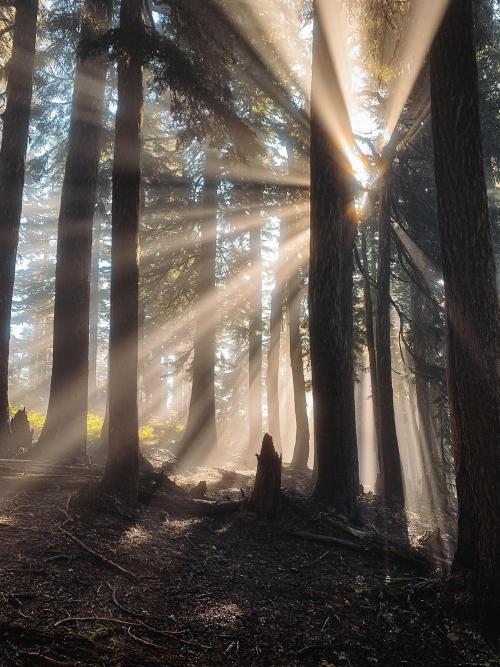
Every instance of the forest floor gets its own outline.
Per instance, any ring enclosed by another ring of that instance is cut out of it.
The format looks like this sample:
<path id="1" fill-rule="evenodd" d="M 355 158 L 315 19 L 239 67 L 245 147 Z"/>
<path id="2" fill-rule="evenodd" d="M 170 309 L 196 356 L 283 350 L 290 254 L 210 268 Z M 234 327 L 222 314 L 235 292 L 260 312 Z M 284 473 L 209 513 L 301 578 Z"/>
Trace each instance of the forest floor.
<path id="1" fill-rule="evenodd" d="M 218 666 L 223 665 L 350 667 L 379 665 L 458 666 L 500 665 L 499 645 L 482 635 L 472 620 L 459 613 L 460 589 L 426 577 L 412 566 L 373 551 L 307 541 L 290 533 L 294 530 L 328 534 L 325 510 L 301 496 L 310 480 L 284 474 L 282 485 L 296 488 L 288 497 L 302 502 L 287 502 L 280 517 L 268 522 L 241 512 L 217 518 L 193 518 L 171 514 L 154 498 L 128 519 L 99 514 L 91 523 L 80 518 L 69 519 L 66 510 L 68 495 L 84 481 L 77 476 L 22 475 L 3 472 L 0 484 L 4 494 L 0 501 L 0 665 Z M 198 471 L 177 481 L 189 487 L 201 479 L 207 479 L 209 498 L 236 498 L 250 491 L 253 481 L 251 475 L 215 469 Z M 374 514 L 369 495 L 364 499 L 365 515 Z M 113 562 L 107 563 L 84 547 Z"/>

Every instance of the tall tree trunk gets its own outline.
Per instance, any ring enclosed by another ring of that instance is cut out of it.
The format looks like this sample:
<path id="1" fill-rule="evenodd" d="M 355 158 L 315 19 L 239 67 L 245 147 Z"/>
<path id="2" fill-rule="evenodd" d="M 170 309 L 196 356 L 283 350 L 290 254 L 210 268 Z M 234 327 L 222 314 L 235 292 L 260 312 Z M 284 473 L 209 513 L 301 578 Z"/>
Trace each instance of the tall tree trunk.
<path id="1" fill-rule="evenodd" d="M 411 302 L 413 326 L 413 340 L 416 406 L 419 417 L 419 432 L 424 468 L 423 473 L 426 479 L 426 487 L 434 510 L 437 501 L 438 509 L 444 509 L 447 505 L 447 497 L 446 472 L 441 464 L 437 433 L 434 427 L 433 411 L 437 410 L 437 406 L 433 406 L 431 395 L 431 380 L 428 376 L 428 350 L 431 344 L 427 332 L 432 325 L 432 319 L 428 301 L 417 285 L 412 285 Z"/>
<path id="2" fill-rule="evenodd" d="M 280 349 L 281 330 L 283 305 L 283 290 L 282 271 L 279 251 L 277 262 L 277 266 L 275 278 L 275 286 L 271 294 L 270 333 L 270 339 L 267 364 L 266 385 L 266 389 L 268 412 L 268 429 L 272 437 L 277 451 L 281 452 L 280 400 L 279 391 L 279 371 Z M 283 223 L 281 221 L 280 226 L 280 236 L 278 241 L 280 244 L 281 238 L 281 227 Z"/>
<path id="3" fill-rule="evenodd" d="M 11 58 L 8 67 L 8 80 L 6 94 L 7 101 L 3 117 L 2 141 L 0 151 L 0 199 L 1 203 L 0 224 L 0 448 L 8 446 L 10 437 L 8 390 L 8 374 L 11 313 L 20 222 L 21 215 L 25 172 L 25 163 L 28 139 L 35 51 L 38 0 L 26 0 L 17 4 Z"/>
<path id="4" fill-rule="evenodd" d="M 184 457 L 192 454 L 198 457 L 213 450 L 217 443 L 215 393 L 216 332 L 215 319 L 206 304 L 212 299 L 215 309 L 216 281 L 217 187 L 217 166 L 216 155 L 207 148 L 204 177 L 203 218 L 200 227 L 200 240 L 198 274 L 198 288 L 196 312 L 196 329 L 192 370 L 192 384 L 187 423 L 178 457 Z"/>
<path id="5" fill-rule="evenodd" d="M 299 470 L 306 470 L 309 457 L 309 442 L 310 438 L 306 398 L 306 389 L 303 362 L 303 353 L 301 327 L 301 282 L 299 273 L 296 269 L 289 277 L 287 284 L 287 311 L 289 330 L 290 354 L 290 360 L 292 375 L 294 406 L 296 425 L 296 434 L 292 460 L 292 468 Z"/>
<path id="6" fill-rule="evenodd" d="M 92 258 L 91 262 L 90 305 L 89 336 L 89 384 L 88 391 L 91 409 L 98 404 L 97 387 L 97 367 L 98 345 L 99 308 L 100 296 L 100 250 L 103 216 L 104 211 L 98 210 L 94 226 Z"/>
<path id="7" fill-rule="evenodd" d="M 378 406 L 377 372 L 376 359 L 376 350 L 374 324 L 374 314 L 372 294 L 372 288 L 370 282 L 370 268 L 368 258 L 366 234 L 366 230 L 364 225 L 361 230 L 361 249 L 363 268 L 365 275 L 363 283 L 365 319 L 366 342 L 368 353 L 371 389 L 371 398 L 375 429 L 375 438 L 378 458 L 380 458 L 379 429 L 378 423 L 379 419 Z"/>
<path id="8" fill-rule="evenodd" d="M 286 218 L 284 229 L 285 233 L 284 238 L 287 257 L 286 266 L 290 267 L 286 284 L 286 293 L 287 315 L 289 333 L 290 355 L 296 428 L 296 433 L 292 461 L 292 467 L 298 470 L 306 470 L 309 458 L 309 444 L 310 438 L 306 398 L 306 389 L 303 362 L 303 354 L 301 328 L 301 293 L 302 283 L 298 261 L 298 248 L 290 257 L 290 245 L 295 249 L 295 240 L 300 232 L 301 218 L 294 215 Z M 293 146 L 287 146 L 288 166 L 289 175 L 293 173 L 294 165 Z"/>
<path id="9" fill-rule="evenodd" d="M 39 454 L 69 460 L 85 455 L 87 432 L 90 276 L 92 247 L 92 230 L 100 152 L 105 83 L 107 67 L 105 54 L 83 59 L 79 57 L 76 65 L 69 140 L 59 214 L 57 256 L 55 284 L 53 361 L 49 401 L 46 420 L 39 439 Z M 103 34 L 110 24 L 112 0 L 86 0 L 83 12 L 80 45 Z"/>
<path id="10" fill-rule="evenodd" d="M 342 163 L 338 148 L 322 123 L 322 94 L 327 88 L 337 100 L 343 99 L 339 89 L 337 98 L 334 90 L 336 82 L 321 22 L 316 12 L 314 25 L 313 44 L 310 163 L 311 167 L 311 222 L 309 300 L 309 316 L 315 440 L 317 463 L 317 478 L 314 493 L 315 497 L 331 504 L 343 513 L 354 514 L 357 510 L 357 496 L 359 485 L 354 399 L 352 332 L 352 292 L 354 224 L 346 215 L 347 201 L 347 166 Z"/>
<path id="11" fill-rule="evenodd" d="M 380 193 L 378 274 L 377 280 L 378 288 L 376 330 L 376 352 L 378 419 L 378 430 L 380 478 L 382 495 L 388 502 L 404 505 L 404 494 L 403 477 L 395 422 L 392 377 L 390 326 L 390 276 L 391 254 L 391 179 L 390 168 L 386 162 Z"/>
<path id="12" fill-rule="evenodd" d="M 127 502 L 135 502 L 137 498 L 139 457 L 138 434 L 137 376 L 138 366 L 138 292 L 139 272 L 138 268 L 141 166 L 141 143 L 143 102 L 142 55 L 130 49 L 130 44 L 140 42 L 143 37 L 143 5 L 135 0 L 122 0 L 120 12 L 120 39 L 124 45 L 124 50 L 118 62 L 118 99 L 116 119 L 113 177 L 111 272 L 110 349 L 109 382 L 109 434 L 108 455 L 104 479 L 105 486 L 113 493 L 121 497 Z"/>
<path id="13" fill-rule="evenodd" d="M 499 311 L 481 141 L 478 93 L 478 80 L 473 31 L 472 0 L 452 0 L 431 51 L 431 92 L 436 181 L 447 321 L 447 369 L 452 440 L 455 460 L 458 503 L 458 543 L 454 564 L 455 570 L 470 571 L 478 594 L 488 603 L 498 605 L 500 597 L 500 532 L 497 525 L 500 511 L 500 395 L 499 361 L 500 356 Z"/>
<path id="14" fill-rule="evenodd" d="M 249 343 L 249 383 L 248 406 L 249 432 L 249 454 L 251 460 L 262 438 L 262 330 L 263 326 L 262 315 L 262 283 L 261 260 L 261 225 L 252 225 L 250 229 L 250 269 L 252 273 L 252 289 L 250 297 L 249 329 L 248 333 Z M 260 194 L 257 188 L 252 187 L 250 191 L 254 196 L 252 203 L 257 203 Z M 260 216 L 260 211 L 255 214 Z"/>

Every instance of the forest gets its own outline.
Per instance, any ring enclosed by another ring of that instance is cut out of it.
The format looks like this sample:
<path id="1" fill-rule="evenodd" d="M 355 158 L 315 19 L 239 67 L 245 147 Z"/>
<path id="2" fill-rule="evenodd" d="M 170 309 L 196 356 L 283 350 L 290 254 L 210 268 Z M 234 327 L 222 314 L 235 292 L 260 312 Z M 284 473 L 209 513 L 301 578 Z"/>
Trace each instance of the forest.
<path id="1" fill-rule="evenodd" d="M 0 666 L 158 666 L 493 667 L 500 665 L 500 329 L 498 264 L 500 260 L 500 0 L 0 0 Z"/>

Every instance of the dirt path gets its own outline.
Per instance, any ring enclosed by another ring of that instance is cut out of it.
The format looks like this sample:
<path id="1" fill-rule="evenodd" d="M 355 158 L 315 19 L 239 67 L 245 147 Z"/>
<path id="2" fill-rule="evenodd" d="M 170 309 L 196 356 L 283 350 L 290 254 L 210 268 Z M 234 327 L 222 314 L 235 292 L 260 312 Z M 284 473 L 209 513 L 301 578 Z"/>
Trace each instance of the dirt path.
<path id="1" fill-rule="evenodd" d="M 170 516 L 156 505 L 141 508 L 132 522 L 103 516 L 91 525 L 66 520 L 64 510 L 70 488 L 60 479 L 45 489 L 40 484 L 28 491 L 21 483 L 0 501 L 0 665 L 247 665 L 312 665 L 325 667 L 387 665 L 500 665 L 500 659 L 491 640 L 484 640 L 470 624 L 453 619 L 454 591 L 438 584 L 429 588 L 416 572 L 376 555 L 312 543 L 284 535 L 288 529 L 311 530 L 315 518 L 290 510 L 278 521 L 266 523 L 241 514 L 225 519 L 195 519 Z M 80 539 L 86 546 L 135 575 L 129 576 L 89 553 L 64 531 Z"/>

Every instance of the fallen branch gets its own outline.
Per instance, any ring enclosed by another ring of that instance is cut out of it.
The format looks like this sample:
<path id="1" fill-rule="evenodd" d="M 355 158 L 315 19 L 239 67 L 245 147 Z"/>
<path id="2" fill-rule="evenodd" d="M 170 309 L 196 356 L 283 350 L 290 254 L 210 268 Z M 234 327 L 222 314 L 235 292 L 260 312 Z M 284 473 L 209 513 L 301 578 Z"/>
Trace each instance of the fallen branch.
<path id="1" fill-rule="evenodd" d="M 105 564 L 116 569 L 126 576 L 136 580 L 138 579 L 137 575 L 136 575 L 118 564 L 92 549 L 82 541 L 64 528 L 61 524 L 58 527 L 63 533 L 77 544 L 86 551 Z"/>
<path id="2" fill-rule="evenodd" d="M 22 653 L 30 658 L 36 658 L 41 661 L 51 665 L 55 665 L 57 667 L 73 667 L 74 663 L 73 662 L 63 661 L 57 660 L 41 653 L 38 651 L 27 651 Z"/>
<path id="3" fill-rule="evenodd" d="M 117 606 L 118 609 L 129 615 L 137 618 L 142 615 L 127 608 L 120 603 L 117 598 L 117 594 L 116 589 L 110 583 L 106 581 L 106 585 L 111 593 L 113 603 Z"/>
<path id="4" fill-rule="evenodd" d="M 298 537 L 309 541 L 329 544 L 359 550 L 365 548 L 362 545 L 339 538 L 325 535 L 311 533 L 303 531 L 285 531 L 284 534 L 291 537 Z"/>
<path id="5" fill-rule="evenodd" d="M 288 531 L 284 534 L 294 537 L 298 537 L 310 541 L 328 544 L 333 544 L 341 547 L 358 550 L 379 552 L 387 556 L 391 556 L 410 563 L 424 570 L 429 571 L 434 569 L 434 565 L 430 560 L 419 554 L 394 544 L 385 544 L 376 542 L 369 538 L 361 538 L 356 542 L 346 540 L 326 535 L 317 534 L 300 531 Z"/>
<path id="6" fill-rule="evenodd" d="M 53 628 L 69 622 L 86 622 L 93 621 L 101 623 L 107 622 L 110 623 L 130 627 L 140 627 L 151 631 L 162 636 L 168 637 L 181 643 L 205 649 L 211 649 L 211 646 L 201 644 L 182 638 L 178 636 L 181 632 L 161 630 L 141 621 L 131 621 L 124 619 L 118 619 L 111 617 L 100 617 L 89 616 L 85 617 L 68 617 L 61 619 L 53 624 Z"/>
<path id="7" fill-rule="evenodd" d="M 242 505 L 242 501 L 214 501 L 195 499 L 169 495 L 164 493 L 157 493 L 157 502 L 164 510 L 197 516 L 220 516 L 238 511 Z"/>

